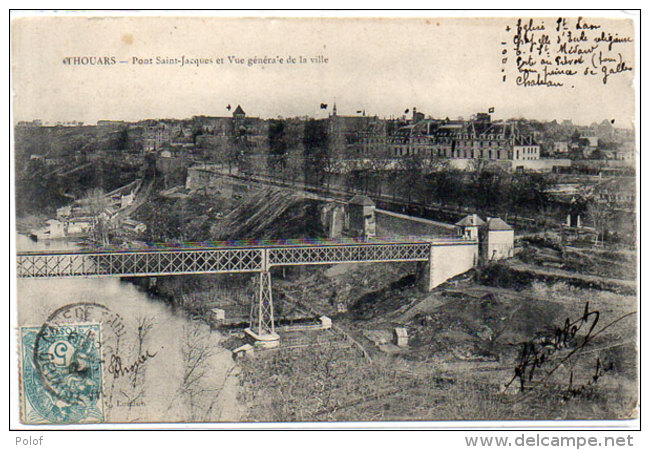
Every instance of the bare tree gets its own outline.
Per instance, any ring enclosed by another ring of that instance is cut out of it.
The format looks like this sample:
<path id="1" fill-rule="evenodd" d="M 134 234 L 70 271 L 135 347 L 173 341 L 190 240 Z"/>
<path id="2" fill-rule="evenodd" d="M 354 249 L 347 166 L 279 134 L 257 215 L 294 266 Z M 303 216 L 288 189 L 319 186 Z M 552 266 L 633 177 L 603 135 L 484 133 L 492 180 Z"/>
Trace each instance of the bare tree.
<path id="1" fill-rule="evenodd" d="M 135 356 L 138 358 L 145 353 L 149 335 L 156 323 L 154 317 L 142 316 L 137 318 L 138 331 Z M 134 388 L 144 377 L 145 366 L 137 366 L 133 373 L 132 384 Z"/>
<path id="2" fill-rule="evenodd" d="M 108 244 L 108 235 L 110 224 L 106 214 L 110 207 L 110 202 L 107 198 L 103 190 L 99 188 L 93 188 L 82 198 L 80 202 L 91 218 L 92 222 L 92 227 L 90 232 L 92 238 L 105 244 Z"/>
<path id="3" fill-rule="evenodd" d="M 402 184 L 406 192 L 406 201 L 411 202 L 413 195 L 417 193 L 418 188 L 421 184 L 423 169 L 423 160 L 419 155 L 409 154 L 411 155 L 406 155 L 400 158 L 398 163 L 403 175 L 402 180 Z"/>
<path id="4" fill-rule="evenodd" d="M 210 334 L 205 327 L 197 323 L 191 323 L 183 327 L 183 340 L 181 350 L 183 365 L 183 376 L 179 390 L 179 394 L 186 400 L 189 412 L 189 418 L 192 422 L 205 420 L 205 416 L 211 411 L 217 396 L 214 392 L 212 396 L 207 395 L 211 390 L 203 382 L 208 372 L 210 358 L 215 355 L 216 346 L 211 340 Z"/>
<path id="5" fill-rule="evenodd" d="M 588 203 L 586 212 L 596 231 L 596 239 L 593 246 L 597 246 L 604 241 L 604 236 L 607 231 L 608 225 L 611 219 L 611 210 L 608 204 L 604 202 L 600 202 L 592 198 Z"/>

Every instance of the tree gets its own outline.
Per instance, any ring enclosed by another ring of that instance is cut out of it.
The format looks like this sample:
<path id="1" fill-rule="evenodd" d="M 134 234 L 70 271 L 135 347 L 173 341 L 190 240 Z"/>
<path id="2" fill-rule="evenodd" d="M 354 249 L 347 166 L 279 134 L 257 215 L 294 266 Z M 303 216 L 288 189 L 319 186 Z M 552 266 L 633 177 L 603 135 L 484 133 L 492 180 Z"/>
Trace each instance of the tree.
<path id="1" fill-rule="evenodd" d="M 590 156 L 589 154 L 589 159 L 596 160 L 601 160 L 606 159 L 606 155 L 605 154 L 602 150 L 598 148 L 591 152 Z"/>
<path id="2" fill-rule="evenodd" d="M 272 172 L 276 173 L 280 172 L 282 181 L 284 181 L 284 175 L 287 163 L 287 151 L 288 147 L 287 138 L 285 133 L 286 125 L 284 120 L 276 119 L 272 119 L 269 124 L 268 133 L 268 142 L 269 148 L 268 165 Z"/>
<path id="3" fill-rule="evenodd" d="M 114 145 L 116 149 L 121 150 L 127 150 L 129 146 L 129 136 L 128 131 L 125 127 L 118 132 L 116 136 Z"/>
<path id="4" fill-rule="evenodd" d="M 407 201 L 411 202 L 413 194 L 418 192 L 422 184 L 423 174 L 423 159 L 418 155 L 409 154 L 400 158 L 398 162 L 398 166 L 403 176 L 402 177 L 401 183 L 406 192 Z"/>
<path id="5" fill-rule="evenodd" d="M 321 185 L 325 184 L 325 179 L 327 175 L 325 166 L 330 157 L 328 143 L 327 123 L 321 120 L 309 119 L 305 125 L 303 137 L 304 150 L 305 180 L 305 184 Z"/>
<path id="6" fill-rule="evenodd" d="M 218 397 L 217 392 L 205 384 L 210 366 L 210 360 L 218 351 L 211 335 L 204 325 L 196 323 L 189 323 L 183 327 L 181 353 L 183 364 L 183 373 L 179 391 L 170 404 L 170 409 L 174 404 L 174 400 L 179 396 L 185 400 L 188 409 L 189 421 L 198 422 L 207 420 Z"/>
<path id="7" fill-rule="evenodd" d="M 106 245 L 109 243 L 110 220 L 107 216 L 110 207 L 110 203 L 102 189 L 98 188 L 94 188 L 86 193 L 85 197 L 81 199 L 81 203 L 91 218 L 92 222 L 92 226 L 90 232 L 92 238 Z"/>
<path id="8" fill-rule="evenodd" d="M 612 212 L 609 206 L 604 202 L 600 202 L 593 198 L 587 203 L 587 208 L 586 210 L 587 216 L 592 223 L 596 231 L 596 239 L 593 245 L 597 246 L 603 241 L 608 230 L 608 225 L 612 217 Z"/>

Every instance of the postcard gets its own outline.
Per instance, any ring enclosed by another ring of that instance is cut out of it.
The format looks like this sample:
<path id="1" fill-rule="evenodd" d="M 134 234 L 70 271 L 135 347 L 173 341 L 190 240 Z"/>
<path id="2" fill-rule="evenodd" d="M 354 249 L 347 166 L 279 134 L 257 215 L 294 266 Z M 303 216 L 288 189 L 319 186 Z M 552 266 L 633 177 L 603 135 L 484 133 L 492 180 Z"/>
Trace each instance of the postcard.
<path id="1" fill-rule="evenodd" d="M 97 12 L 13 14 L 11 25 L 15 231 L 15 355 L 11 356 L 21 424 L 99 427 L 104 424 L 212 424 L 223 429 L 238 424 L 419 424 L 521 421 L 636 421 L 639 414 L 638 219 L 637 16 L 608 11 L 535 14 L 525 11 L 455 14 L 432 11 L 409 17 L 225 17 L 215 13 Z"/>

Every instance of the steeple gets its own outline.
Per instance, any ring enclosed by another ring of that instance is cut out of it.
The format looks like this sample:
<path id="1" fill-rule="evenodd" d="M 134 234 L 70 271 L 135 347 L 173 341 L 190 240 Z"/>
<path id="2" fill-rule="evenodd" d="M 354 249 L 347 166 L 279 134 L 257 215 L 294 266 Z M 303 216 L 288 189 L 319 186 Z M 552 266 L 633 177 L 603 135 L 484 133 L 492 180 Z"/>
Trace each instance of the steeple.
<path id="1" fill-rule="evenodd" d="M 239 104 L 233 113 L 233 118 L 237 119 L 241 119 L 245 118 L 245 113 Z"/>
<path id="2" fill-rule="evenodd" d="M 336 104 L 334 101 L 333 107 L 333 111 L 332 115 L 335 116 L 337 115 L 337 109 Z"/>

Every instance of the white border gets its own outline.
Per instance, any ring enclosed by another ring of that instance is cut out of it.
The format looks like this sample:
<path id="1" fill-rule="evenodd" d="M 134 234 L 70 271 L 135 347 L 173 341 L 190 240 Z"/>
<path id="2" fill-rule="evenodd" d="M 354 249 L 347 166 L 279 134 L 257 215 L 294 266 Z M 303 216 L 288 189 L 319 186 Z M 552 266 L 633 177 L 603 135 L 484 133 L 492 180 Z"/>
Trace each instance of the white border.
<path id="1" fill-rule="evenodd" d="M 511 422 L 384 422 L 380 423 L 254 424 L 223 424 L 228 429 L 333 429 L 390 429 L 396 427 L 403 429 L 447 429 L 476 431 L 487 428 L 504 430 L 537 429 L 564 429 L 587 428 L 591 430 L 627 430 L 637 428 L 640 422 L 636 421 L 596 421 L 556 422 L 552 421 L 536 422 L 525 421 Z M 516 11 L 489 11 L 312 11 L 308 12 L 290 11 L 225 11 L 204 13 L 213 16 L 236 17 L 420 17 L 500 17 L 522 15 Z M 140 443 L 148 443 L 151 433 L 138 434 L 128 433 L 62 433 L 54 433 L 30 432 L 36 436 L 46 433 L 52 444 L 59 443 L 64 444 L 66 448 L 84 443 L 103 448 L 114 441 L 126 442 L 134 440 Z M 14 327 L 6 329 L 6 318 L 3 313 L 3 327 L 7 336 L 15 336 L 16 315 L 14 265 L 10 262 L 15 260 L 14 215 L 12 210 L 9 222 L 3 221 L 3 231 L 10 235 L 9 247 L 4 254 L 9 256 L 0 263 L 4 273 L 10 275 L 11 297 L 7 299 L 11 307 L 10 320 Z M 18 423 L 17 358 L 16 339 L 10 339 L 10 358 L 3 358 L 2 378 L 10 371 L 13 389 L 7 402 L 12 409 L 12 428 L 28 430 L 32 428 Z M 136 424 L 96 425 L 74 426 L 75 429 L 128 429 L 132 430 L 158 428 L 208 429 L 223 428 L 218 424 Z M 64 13 L 72 15 L 146 16 L 153 15 L 180 16 L 194 16 L 204 14 L 196 11 L 129 11 L 87 12 L 80 11 Z M 476 435 L 481 433 L 466 433 L 451 432 L 436 435 L 436 442 L 427 441 L 429 446 L 438 447 L 441 443 L 439 437 L 456 448 L 466 448 L 459 435 Z M 170 445 L 187 445 L 187 433 L 164 432 L 155 435 L 156 440 L 164 439 Z M 635 18 L 634 14 L 624 12 L 576 10 L 572 12 L 597 17 L 618 17 Z M 380 433 L 379 438 L 383 445 L 404 446 L 403 440 L 399 435 Z M 639 48 L 640 24 L 637 18 L 635 22 L 636 50 L 636 67 L 640 67 L 640 53 Z M 318 435 L 311 433 L 305 436 L 305 442 L 320 448 Z M 558 14 L 548 10 L 524 12 L 526 16 L 546 16 Z M 237 444 L 248 447 L 248 437 L 235 432 Z M 350 6 L 350 2 L 332 1 L 327 7 Z M 9 207 L 8 196 L 13 194 L 13 188 L 2 199 L 5 212 Z M 42 15 L 37 12 L 14 12 L 15 16 Z M 330 446 L 331 433 L 325 433 L 321 442 Z M 208 445 L 215 445 L 207 433 L 201 440 Z M 269 7 L 263 2 L 253 2 L 253 7 Z M 10 164 L 10 182 L 13 187 L 13 164 Z M 640 79 L 637 72 L 635 87 L 638 94 Z M 3 134 L 6 143 L 11 137 L 12 131 L 9 125 L 9 135 Z M 57 426 L 50 429 L 60 430 L 73 427 Z M 13 123 L 10 116 L 5 118 L 5 124 Z M 572 11 L 561 11 L 561 15 L 570 15 Z M 4 36 L 9 36 L 7 20 Z M 641 166 L 638 160 L 637 174 L 641 174 Z M 637 102 L 637 119 L 639 115 L 640 102 Z M 161 2 L 160 6 L 172 6 Z M 9 62 L 9 53 L 4 60 Z M 647 334 L 642 343 L 647 343 Z M 8 41 L 4 48 L 8 52 Z M 529 436 L 535 432 L 524 432 Z M 589 2 L 589 6 L 593 6 L 595 2 Z M 637 125 L 637 133 L 642 127 Z M 85 3 L 77 6 L 89 6 Z M 446 445 L 441 448 L 453 448 Z M 2 417 L 6 414 L 3 408 Z M 482 433 L 487 436 L 493 433 Z M 238 2 L 237 6 L 245 6 Z M 129 7 L 137 6 L 129 3 Z"/>

